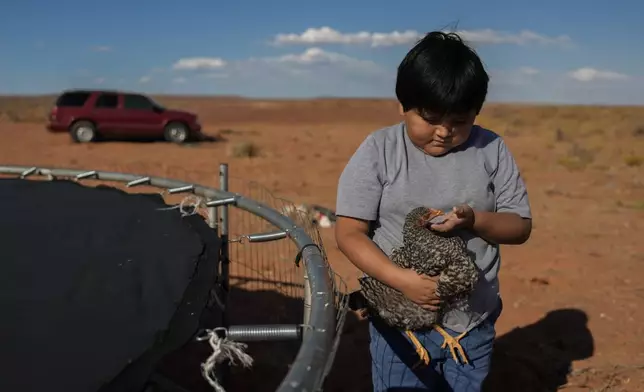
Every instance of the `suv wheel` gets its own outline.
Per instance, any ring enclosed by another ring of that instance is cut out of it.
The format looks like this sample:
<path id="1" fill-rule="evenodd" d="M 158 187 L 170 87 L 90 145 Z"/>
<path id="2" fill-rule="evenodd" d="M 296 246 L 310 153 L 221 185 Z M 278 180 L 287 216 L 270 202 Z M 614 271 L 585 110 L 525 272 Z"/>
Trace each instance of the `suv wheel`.
<path id="1" fill-rule="evenodd" d="M 70 129 L 70 133 L 72 138 L 75 142 L 83 143 L 87 143 L 92 142 L 96 139 L 96 132 L 94 124 L 88 121 L 78 121 L 72 125 Z"/>
<path id="2" fill-rule="evenodd" d="M 178 122 L 173 122 L 166 125 L 164 135 L 167 141 L 180 144 L 185 142 L 188 138 L 189 134 L 187 127 L 183 124 Z"/>

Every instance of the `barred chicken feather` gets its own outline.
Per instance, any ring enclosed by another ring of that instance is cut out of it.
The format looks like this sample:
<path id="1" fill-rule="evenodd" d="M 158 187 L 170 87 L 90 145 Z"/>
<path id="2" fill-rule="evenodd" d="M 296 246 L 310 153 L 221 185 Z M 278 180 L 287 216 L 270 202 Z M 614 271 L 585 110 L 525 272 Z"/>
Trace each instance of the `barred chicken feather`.
<path id="1" fill-rule="evenodd" d="M 478 268 L 468 253 L 464 240 L 458 236 L 434 232 L 428 228 L 429 222 L 441 215 L 441 211 L 424 207 L 419 207 L 412 210 L 406 217 L 403 229 L 403 244 L 392 252 L 390 259 L 400 267 L 413 269 L 420 274 L 431 276 L 438 276 L 437 295 L 443 300 L 438 312 L 424 309 L 410 300 L 399 291 L 370 277 L 360 278 L 361 291 L 366 301 L 368 313 L 377 315 L 388 325 L 403 329 L 414 344 L 422 362 L 429 364 L 429 355 L 414 335 L 413 330 L 432 328 L 438 331 L 445 339 L 443 347 L 449 347 L 453 357 L 458 362 L 457 351 L 466 363 L 468 363 L 465 353 L 458 342 L 463 336 L 452 337 L 438 325 L 441 314 L 452 308 L 465 309 L 468 295 L 473 289 L 479 278 Z"/>

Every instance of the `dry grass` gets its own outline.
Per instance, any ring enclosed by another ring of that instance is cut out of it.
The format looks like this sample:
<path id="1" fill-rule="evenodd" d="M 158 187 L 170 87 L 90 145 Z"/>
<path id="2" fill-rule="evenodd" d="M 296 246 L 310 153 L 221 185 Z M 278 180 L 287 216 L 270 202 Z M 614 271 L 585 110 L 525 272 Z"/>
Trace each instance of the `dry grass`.
<path id="1" fill-rule="evenodd" d="M 644 137 L 644 127 L 640 126 L 633 130 L 633 136 L 638 137 Z"/>
<path id="2" fill-rule="evenodd" d="M 637 167 L 641 166 L 644 162 L 644 157 L 640 156 L 630 155 L 631 156 L 627 156 L 624 158 L 624 162 L 627 166 L 632 167 Z"/>
<path id="3" fill-rule="evenodd" d="M 619 200 L 616 203 L 617 206 L 623 208 L 638 210 L 644 210 L 644 200 L 638 201 L 628 202 L 626 203 Z"/>
<path id="4" fill-rule="evenodd" d="M 19 97 L 0 97 L 0 122 L 23 123 L 35 123 L 45 121 L 49 112 L 55 100 L 54 96 L 30 97 Z"/>
<path id="5" fill-rule="evenodd" d="M 260 149 L 258 145 L 250 141 L 243 141 L 245 142 L 240 142 L 230 145 L 229 156 L 236 158 L 251 158 L 256 157 L 260 155 Z"/>
<path id="6" fill-rule="evenodd" d="M 582 170 L 586 168 L 594 162 L 596 154 L 592 151 L 579 145 L 577 142 L 573 142 L 569 149 L 567 155 L 558 159 L 558 163 L 563 166 L 570 170 Z"/>

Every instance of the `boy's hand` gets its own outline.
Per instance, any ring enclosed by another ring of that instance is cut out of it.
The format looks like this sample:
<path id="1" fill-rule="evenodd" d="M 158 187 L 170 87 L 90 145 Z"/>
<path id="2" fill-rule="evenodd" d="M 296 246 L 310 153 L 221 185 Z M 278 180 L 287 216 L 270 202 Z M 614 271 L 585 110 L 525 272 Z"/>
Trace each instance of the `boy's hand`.
<path id="1" fill-rule="evenodd" d="M 455 207 L 454 206 L 452 211 L 444 216 L 445 220 L 440 223 L 430 225 L 430 229 L 440 232 L 448 232 L 457 229 L 473 229 L 475 218 L 474 210 L 468 204 L 463 204 Z"/>
<path id="2" fill-rule="evenodd" d="M 400 273 L 404 274 L 402 277 L 402 282 L 398 288 L 405 296 L 425 309 L 432 311 L 437 311 L 440 304 L 440 300 L 436 293 L 437 283 L 438 277 L 431 277 L 426 275 L 422 275 L 411 269 L 405 269 Z"/>

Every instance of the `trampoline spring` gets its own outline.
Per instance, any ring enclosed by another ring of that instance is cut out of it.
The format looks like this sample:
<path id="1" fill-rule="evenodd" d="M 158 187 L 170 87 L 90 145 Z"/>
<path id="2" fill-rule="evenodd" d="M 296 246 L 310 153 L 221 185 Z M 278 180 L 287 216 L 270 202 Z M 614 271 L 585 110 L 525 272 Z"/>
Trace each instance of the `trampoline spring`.
<path id="1" fill-rule="evenodd" d="M 26 170 L 21 173 L 20 178 L 25 178 L 30 175 L 34 174 L 38 169 L 37 167 L 32 167 Z"/>
<path id="2" fill-rule="evenodd" d="M 186 185 L 188 186 L 184 186 L 175 188 L 168 189 L 167 192 L 170 194 L 182 193 L 186 192 L 190 192 L 194 191 L 195 186 L 193 185 Z"/>
<path id="3" fill-rule="evenodd" d="M 207 207 L 216 207 L 221 206 L 232 205 L 236 204 L 238 198 L 234 197 L 229 197 L 231 198 L 227 198 L 209 201 L 205 203 Z"/>
<path id="4" fill-rule="evenodd" d="M 254 234 L 250 234 L 246 236 L 249 242 L 266 242 L 283 239 L 288 237 L 289 233 L 286 231 L 276 231 L 274 232 L 262 233 Z"/>
<path id="5" fill-rule="evenodd" d="M 128 187 L 132 187 L 145 184 L 150 184 L 151 180 L 150 177 L 144 177 L 129 182 L 125 185 Z"/>
<path id="6" fill-rule="evenodd" d="M 98 178 L 98 174 L 97 171 L 89 171 L 87 172 L 78 174 L 75 177 L 77 180 L 84 179 L 92 177 Z"/>
<path id="7" fill-rule="evenodd" d="M 225 334 L 228 339 L 235 341 L 247 342 L 254 341 L 273 341 L 296 340 L 301 339 L 303 327 L 300 325 L 240 325 L 228 327 Z"/>

